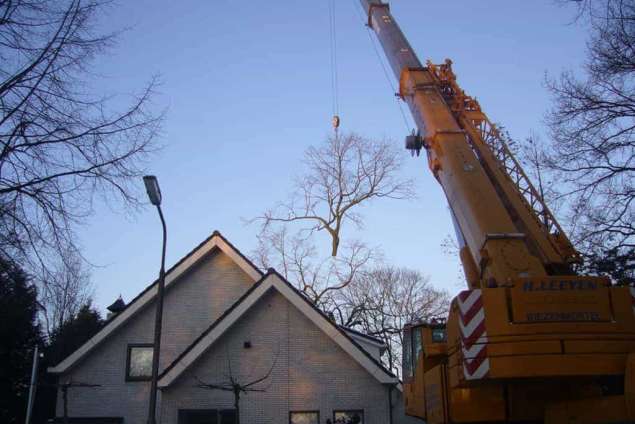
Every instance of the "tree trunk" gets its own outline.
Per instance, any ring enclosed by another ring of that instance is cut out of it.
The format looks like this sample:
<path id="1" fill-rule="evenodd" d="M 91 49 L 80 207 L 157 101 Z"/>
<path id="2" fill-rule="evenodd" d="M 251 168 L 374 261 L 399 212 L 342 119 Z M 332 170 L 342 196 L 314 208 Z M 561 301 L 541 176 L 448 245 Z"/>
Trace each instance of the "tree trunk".
<path id="1" fill-rule="evenodd" d="M 238 389 L 239 390 L 234 389 L 234 403 L 236 414 L 235 424 L 240 424 L 240 411 L 239 407 L 240 395 L 240 390 Z"/>
<path id="2" fill-rule="evenodd" d="M 340 243 L 339 234 L 336 232 L 335 231 L 332 235 L 332 254 L 331 252 L 332 257 L 336 257 L 337 255 L 339 244 Z"/>

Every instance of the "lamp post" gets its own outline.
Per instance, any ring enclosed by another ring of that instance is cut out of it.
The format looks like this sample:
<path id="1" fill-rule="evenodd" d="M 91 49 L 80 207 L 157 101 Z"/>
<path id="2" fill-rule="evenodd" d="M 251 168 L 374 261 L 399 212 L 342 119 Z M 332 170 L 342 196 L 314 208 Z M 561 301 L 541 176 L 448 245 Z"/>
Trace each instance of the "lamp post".
<path id="1" fill-rule="evenodd" d="M 163 214 L 160 206 L 161 202 L 161 193 L 156 176 L 144 176 L 143 179 L 150 202 L 157 207 L 158 213 L 161 221 L 163 233 L 163 239 L 161 265 L 159 276 L 156 309 L 154 334 L 152 367 L 151 386 L 150 393 L 148 417 L 147 424 L 156 424 L 156 410 L 158 373 L 162 325 L 162 318 L 164 298 L 165 274 L 165 260 L 167 236 L 166 226 Z"/>
<path id="2" fill-rule="evenodd" d="M 43 355 L 39 351 L 38 345 L 36 344 L 34 349 L 33 358 L 32 370 L 29 390 L 29 394 L 27 406 L 27 412 L 25 422 L 26 424 L 30 424 L 32 415 L 34 401 L 36 393 L 37 387 L 38 365 L 39 360 Z"/>

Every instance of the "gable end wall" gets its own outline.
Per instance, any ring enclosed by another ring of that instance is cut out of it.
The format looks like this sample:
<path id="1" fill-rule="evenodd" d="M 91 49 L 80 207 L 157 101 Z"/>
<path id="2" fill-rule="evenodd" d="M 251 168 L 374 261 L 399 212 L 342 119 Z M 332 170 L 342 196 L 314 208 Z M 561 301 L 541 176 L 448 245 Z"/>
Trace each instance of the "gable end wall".
<path id="1" fill-rule="evenodd" d="M 178 409 L 218 409 L 233 408 L 233 396 L 227 392 L 196 388 L 197 379 L 209 383 L 219 383 L 227 380 L 229 357 L 233 374 L 243 382 L 249 382 L 265 375 L 275 361 L 275 365 L 268 380 L 256 386 L 267 392 L 251 392 L 243 396 L 241 403 L 241 421 L 251 423 L 288 423 L 289 411 L 298 410 L 320 410 L 320 423 L 331 417 L 333 409 L 364 409 L 367 424 L 384 424 L 388 422 L 388 400 L 387 387 L 381 384 L 303 314 L 272 288 L 205 353 L 169 387 L 162 391 L 162 423 L 168 424 L 177 423 Z M 246 341 L 251 343 L 251 348 L 243 348 Z"/>
<path id="2" fill-rule="evenodd" d="M 153 301 L 110 336 L 67 373 L 60 375 L 60 381 L 73 381 L 102 385 L 96 388 L 78 388 L 69 390 L 69 416 L 124 416 L 125 423 L 142 423 L 146 421 L 149 382 L 125 382 L 127 345 L 131 343 L 152 343 L 154 327 L 155 306 Z M 254 281 L 224 253 L 216 251 L 203 258 L 196 266 L 167 290 L 165 299 L 161 357 L 161 370 L 174 360 L 190 343 L 251 287 Z M 62 414 L 61 394 L 58 393 L 57 416 Z"/>

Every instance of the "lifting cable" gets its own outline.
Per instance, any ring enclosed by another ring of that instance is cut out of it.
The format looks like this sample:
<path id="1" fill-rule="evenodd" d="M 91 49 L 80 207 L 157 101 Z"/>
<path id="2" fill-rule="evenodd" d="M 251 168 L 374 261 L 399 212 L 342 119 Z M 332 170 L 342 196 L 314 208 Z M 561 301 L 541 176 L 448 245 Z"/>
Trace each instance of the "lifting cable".
<path id="1" fill-rule="evenodd" d="M 373 34 L 373 29 L 368 25 L 368 20 L 364 18 L 364 11 L 359 9 L 362 7 L 357 0 L 353 0 L 355 4 L 353 6 L 358 13 L 358 15 L 367 31 L 368 36 L 374 51 L 377 59 L 380 64 L 390 88 L 395 95 L 396 101 L 405 125 L 407 133 L 413 131 L 410 125 L 405 112 L 403 108 L 400 96 L 397 94 L 397 90 L 394 84 L 386 65 L 383 60 Z"/>
<path id="2" fill-rule="evenodd" d="M 339 87 L 338 74 L 337 51 L 337 38 L 335 12 L 335 0 L 328 0 L 329 16 L 329 22 L 330 52 L 331 76 L 332 104 L 332 110 L 333 116 L 332 121 L 332 125 L 334 129 L 336 139 L 338 136 L 338 129 L 340 124 L 339 111 Z"/>

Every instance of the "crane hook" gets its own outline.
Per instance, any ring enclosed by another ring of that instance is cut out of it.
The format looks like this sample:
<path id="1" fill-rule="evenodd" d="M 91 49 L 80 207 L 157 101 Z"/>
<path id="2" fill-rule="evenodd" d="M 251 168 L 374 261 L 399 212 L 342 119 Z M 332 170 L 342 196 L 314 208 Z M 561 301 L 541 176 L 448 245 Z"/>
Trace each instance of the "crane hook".
<path id="1" fill-rule="evenodd" d="M 412 156 L 419 156 L 421 150 L 424 146 L 424 142 L 421 136 L 419 131 L 415 132 L 413 129 L 411 135 L 406 136 L 405 143 L 406 150 L 410 150 Z"/>

